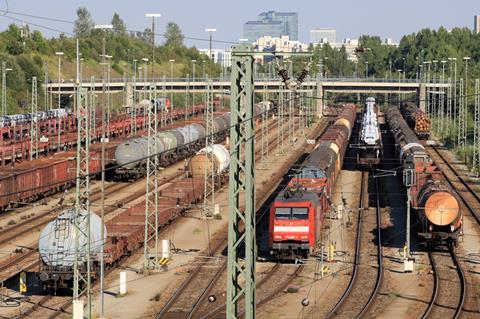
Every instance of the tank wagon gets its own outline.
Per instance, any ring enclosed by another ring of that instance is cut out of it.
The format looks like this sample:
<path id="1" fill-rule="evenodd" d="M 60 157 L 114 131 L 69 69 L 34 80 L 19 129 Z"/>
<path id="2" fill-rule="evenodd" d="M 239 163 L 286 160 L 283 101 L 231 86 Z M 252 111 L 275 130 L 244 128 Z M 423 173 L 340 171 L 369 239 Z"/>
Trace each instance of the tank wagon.
<path id="1" fill-rule="evenodd" d="M 343 161 L 356 117 L 356 106 L 352 104 L 346 104 L 335 122 L 322 134 L 315 148 L 302 164 L 300 172 L 289 183 L 285 190 L 276 197 L 270 208 L 269 239 L 270 254 L 277 258 L 292 258 L 303 257 L 317 253 L 317 243 L 320 238 L 324 218 L 331 206 L 329 202 L 333 187 L 343 164 Z"/>
<path id="2" fill-rule="evenodd" d="M 457 195 L 448 185 L 444 179 L 443 175 L 434 162 L 429 156 L 413 131 L 412 131 L 400 112 L 396 107 L 392 106 L 387 109 L 385 114 L 394 138 L 398 157 L 404 168 L 404 182 L 410 190 L 411 198 L 411 207 L 414 207 L 420 225 L 419 236 L 424 239 L 427 244 L 434 244 L 457 243 L 458 237 L 462 229 L 462 213 Z"/>
<path id="3" fill-rule="evenodd" d="M 155 152 L 159 157 L 160 165 L 165 166 L 169 165 L 183 158 L 187 158 L 200 149 L 204 147 L 205 143 L 206 128 L 204 123 L 193 123 L 173 129 L 159 132 L 155 136 L 157 148 Z M 148 151 L 148 137 L 137 137 L 126 141 L 118 146 L 115 152 L 115 159 L 119 167 L 116 169 L 116 173 L 122 178 L 137 178 L 144 175 L 146 171 L 146 162 Z M 229 112 L 214 116 L 213 120 L 214 126 L 214 139 L 216 142 L 224 140 L 229 132 L 230 122 L 230 113 Z"/>
<path id="4" fill-rule="evenodd" d="M 161 166 L 166 166 L 181 159 L 189 157 L 205 146 L 206 126 L 204 122 L 199 122 L 190 124 L 173 129 L 157 133 L 155 137 L 156 141 L 157 149 L 155 153 L 158 154 Z M 146 170 L 146 162 L 148 147 L 148 137 L 137 137 L 126 141 L 118 146 L 115 155 L 115 159 L 118 166 L 116 172 L 119 177 L 125 179 L 136 178 L 145 174 Z M 230 112 L 220 114 L 216 114 L 213 118 L 213 124 L 214 138 L 215 142 L 223 141 L 229 133 L 230 123 Z M 264 112 L 271 109 L 272 102 L 263 102 L 255 105 L 255 112 L 254 116 L 258 116 Z"/>
<path id="5" fill-rule="evenodd" d="M 206 171 L 211 172 L 213 171 L 217 176 L 229 168 L 230 160 L 230 156 L 229 152 L 223 145 L 219 144 L 214 144 L 214 145 L 201 149 L 195 156 L 190 159 L 187 165 L 187 172 L 192 176 L 204 176 Z M 212 157 L 211 159 L 208 157 Z"/>
<path id="6" fill-rule="evenodd" d="M 203 197 L 204 189 L 204 166 L 206 153 L 214 156 L 215 168 L 215 183 L 220 184 L 224 182 L 228 173 L 229 163 L 229 152 L 224 146 L 215 144 L 212 148 L 200 150 L 196 155 L 192 157 L 187 165 L 188 177 L 175 181 L 167 188 L 159 191 L 158 226 L 162 228 L 183 213 L 188 205 L 197 203 Z M 42 230 L 39 242 L 39 248 L 41 259 L 39 277 L 45 290 L 68 289 L 72 287 L 72 267 L 73 263 L 72 254 L 75 250 L 75 245 L 71 235 L 73 228 L 73 209 L 68 209 L 61 215 L 51 222 Z M 112 267 L 126 256 L 131 255 L 134 251 L 142 246 L 144 241 L 145 203 L 142 202 L 129 207 L 105 223 L 104 234 L 104 262 L 107 269 Z M 92 245 L 92 253 L 91 273 L 94 279 L 99 275 L 99 255 L 101 251 L 101 222 L 98 216 L 92 213 L 90 218 Z M 82 259 L 80 268 L 82 272 L 87 272 L 86 261 Z M 153 219 L 150 223 L 156 223 Z"/>
<path id="7" fill-rule="evenodd" d="M 378 109 L 375 103 L 375 99 L 372 97 L 367 98 L 362 120 L 359 142 L 356 146 L 358 150 L 357 157 L 357 164 L 364 165 L 370 167 L 373 165 L 377 165 L 380 161 L 383 148 L 380 129 L 378 121 Z"/>
<path id="8" fill-rule="evenodd" d="M 431 122 L 427 114 L 423 111 L 415 104 L 412 102 L 407 101 L 401 103 L 400 107 L 400 111 L 405 120 L 409 126 L 415 133 L 420 139 L 426 139 L 430 136 L 431 132 Z"/>
<path id="9" fill-rule="evenodd" d="M 73 268 L 76 250 L 76 246 L 74 234 L 75 230 L 74 224 L 75 212 L 75 208 L 70 208 L 65 211 L 54 220 L 47 224 L 40 234 L 39 245 L 39 253 L 41 260 L 41 267 L 39 277 L 42 283 L 44 289 L 50 289 L 55 291 L 59 288 L 64 288 L 68 286 L 73 286 Z M 102 240 L 102 223 L 100 217 L 92 213 L 90 216 L 90 255 L 94 261 L 100 255 L 102 246 L 107 233 L 104 226 L 104 233 L 105 237 Z M 87 273 L 87 265 L 85 261 L 86 249 L 81 252 L 79 267 L 79 271 L 83 273 Z M 87 211 L 81 210 L 79 213 L 81 220 L 79 226 L 82 230 L 87 228 Z M 94 262 L 92 268 L 93 280 L 98 273 L 99 265 Z M 86 247 L 88 241 L 83 237 L 79 239 L 79 247 Z"/>
<path id="10" fill-rule="evenodd" d="M 9 115 L 0 117 L 0 165 L 4 165 L 8 162 L 19 162 L 24 160 L 29 157 L 30 149 L 30 139 L 31 121 L 36 119 L 37 123 L 39 140 L 38 149 L 40 155 L 48 155 L 52 153 L 73 148 L 76 145 L 77 139 L 76 115 L 65 109 L 54 109 L 52 110 L 39 112 L 35 115 L 29 114 L 25 114 Z M 131 114 L 122 113 L 124 114 L 112 114 L 110 122 L 109 138 L 115 138 L 131 134 L 132 120 Z M 196 105 L 186 110 L 182 107 L 170 112 L 164 114 L 168 123 L 172 120 L 183 119 L 186 111 L 192 115 L 199 114 L 203 112 L 205 108 L 204 105 Z M 101 140 L 102 128 L 103 124 L 100 115 L 101 111 L 98 107 L 96 111 L 95 124 L 96 128 L 91 131 L 91 138 L 92 142 Z M 139 110 L 135 119 L 136 127 L 140 129 L 145 128 L 147 119 L 143 112 Z M 155 102 L 162 108 L 162 100 Z M 214 99 L 214 106 L 220 105 L 218 101 Z M 158 114 L 158 119 L 163 115 Z M 60 143 L 61 147 L 57 147 Z"/>

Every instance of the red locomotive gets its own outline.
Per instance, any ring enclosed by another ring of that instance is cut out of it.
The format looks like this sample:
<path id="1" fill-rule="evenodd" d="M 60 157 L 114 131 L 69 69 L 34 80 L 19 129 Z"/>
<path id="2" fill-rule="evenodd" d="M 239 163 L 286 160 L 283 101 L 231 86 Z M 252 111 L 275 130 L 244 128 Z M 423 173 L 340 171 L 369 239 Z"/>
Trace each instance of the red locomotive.
<path id="1" fill-rule="evenodd" d="M 296 177 L 292 179 L 285 190 L 279 194 L 271 206 L 270 211 L 269 241 L 270 253 L 278 257 L 305 257 L 315 252 L 317 243 L 320 238 L 325 213 L 331 209 L 329 201 L 334 184 L 340 171 L 356 117 L 356 106 L 352 104 L 346 104 L 343 108 L 335 123 L 329 127 L 321 137 L 315 149 L 307 158 L 302 165 L 302 169 Z"/>

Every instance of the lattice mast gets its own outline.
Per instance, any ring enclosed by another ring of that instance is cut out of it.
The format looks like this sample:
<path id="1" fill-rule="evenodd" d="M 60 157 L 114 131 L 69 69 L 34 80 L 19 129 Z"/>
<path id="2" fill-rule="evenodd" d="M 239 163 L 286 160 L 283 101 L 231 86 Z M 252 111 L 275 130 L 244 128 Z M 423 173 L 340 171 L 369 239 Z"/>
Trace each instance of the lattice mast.
<path id="1" fill-rule="evenodd" d="M 30 160 L 34 158 L 38 158 L 38 105 L 37 82 L 37 77 L 32 77 L 32 88 L 31 107 L 32 121 L 31 119 L 30 142 L 30 152 L 29 150 Z"/>
<path id="2" fill-rule="evenodd" d="M 157 131 L 158 131 L 157 108 L 154 101 L 156 101 L 156 85 L 151 85 L 149 89 L 149 98 L 150 104 L 148 108 L 148 141 L 147 154 L 146 177 L 146 189 L 145 216 L 144 239 L 144 271 L 159 269 L 161 266 L 159 263 L 158 240 L 158 174 L 157 170 L 159 166 L 158 156 Z"/>
<path id="3" fill-rule="evenodd" d="M 76 196 L 74 222 L 75 252 L 73 270 L 74 274 L 73 295 L 73 300 L 78 300 L 80 296 L 86 293 L 90 317 L 91 317 L 91 284 L 90 280 L 91 276 L 90 239 L 90 206 L 89 197 L 90 193 L 89 176 L 89 149 L 90 145 L 89 122 L 89 111 L 87 95 L 87 89 L 80 88 L 79 55 L 79 42 L 77 38 L 77 68 L 76 91 L 77 96 L 76 101 L 77 123 L 77 140 L 76 187 Z"/>
<path id="4" fill-rule="evenodd" d="M 206 148 L 205 157 L 208 162 L 204 167 L 204 196 L 203 213 L 205 217 L 209 218 L 213 216 L 213 212 L 215 201 L 215 176 L 214 161 L 213 150 L 214 140 L 213 105 L 213 98 L 212 81 L 207 76 L 206 81 L 205 102 L 206 100 L 205 109 L 205 117 L 206 129 L 205 146 Z"/>
<path id="5" fill-rule="evenodd" d="M 232 51 L 231 102 L 230 152 L 231 156 L 229 182 L 228 251 L 226 311 L 226 318 L 236 318 L 240 317 L 238 304 L 244 296 L 245 308 L 245 318 L 250 319 L 255 318 L 256 299 L 255 276 L 256 243 L 255 238 L 255 168 L 254 145 L 254 105 L 253 52 L 251 46 L 245 45 L 235 45 Z M 245 256 L 239 251 L 243 244 L 245 248 Z M 241 232 L 241 224 L 243 224 L 245 231 Z M 244 210 L 239 210 L 242 205 Z"/>
<path id="6" fill-rule="evenodd" d="M 477 173 L 480 169 L 480 95 L 479 97 L 480 91 L 480 83 L 479 79 L 476 79 L 475 84 L 475 93 L 474 116 L 474 141 L 473 166 L 473 170 Z"/>

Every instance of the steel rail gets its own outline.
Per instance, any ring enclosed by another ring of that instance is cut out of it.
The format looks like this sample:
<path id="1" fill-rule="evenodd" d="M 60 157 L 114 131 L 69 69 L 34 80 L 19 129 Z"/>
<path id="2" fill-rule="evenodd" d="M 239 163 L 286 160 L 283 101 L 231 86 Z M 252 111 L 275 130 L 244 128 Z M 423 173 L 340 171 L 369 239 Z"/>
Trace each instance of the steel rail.
<path id="1" fill-rule="evenodd" d="M 352 275 L 349 283 L 346 290 L 345 290 L 340 298 L 331 310 L 326 314 L 325 318 L 331 318 L 336 315 L 339 310 L 340 310 L 350 294 L 356 282 L 358 271 L 358 266 L 360 262 L 361 240 L 361 236 L 363 225 L 363 210 L 365 207 L 365 195 L 364 191 L 365 181 L 365 175 L 369 173 L 363 172 L 361 176 L 360 203 L 360 208 L 358 212 L 357 221 L 357 225 L 356 244 Z"/>

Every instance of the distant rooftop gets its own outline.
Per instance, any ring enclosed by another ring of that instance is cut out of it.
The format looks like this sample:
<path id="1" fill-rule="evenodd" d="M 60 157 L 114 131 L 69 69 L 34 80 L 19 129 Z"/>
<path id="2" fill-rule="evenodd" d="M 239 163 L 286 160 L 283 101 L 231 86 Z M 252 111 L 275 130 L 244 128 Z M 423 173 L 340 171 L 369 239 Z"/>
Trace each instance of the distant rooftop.
<path id="1" fill-rule="evenodd" d="M 280 21 L 248 21 L 244 24 L 255 25 L 278 25 L 283 23 Z"/>
<path id="2" fill-rule="evenodd" d="M 267 12 L 263 12 L 258 15 L 260 16 L 265 15 L 274 14 L 282 16 L 291 16 L 299 14 L 295 12 L 279 12 L 273 11 L 269 11 Z"/>

